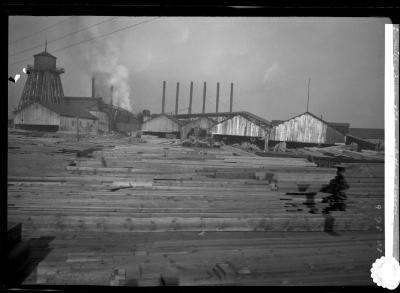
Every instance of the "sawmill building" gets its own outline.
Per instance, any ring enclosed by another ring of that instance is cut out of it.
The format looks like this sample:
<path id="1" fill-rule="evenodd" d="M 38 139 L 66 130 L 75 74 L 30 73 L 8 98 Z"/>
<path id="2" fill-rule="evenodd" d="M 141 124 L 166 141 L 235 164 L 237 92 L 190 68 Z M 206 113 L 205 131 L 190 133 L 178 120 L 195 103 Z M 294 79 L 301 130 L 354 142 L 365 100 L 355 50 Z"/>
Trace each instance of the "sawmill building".
<path id="1" fill-rule="evenodd" d="M 48 131 L 74 132 L 85 133 L 97 133 L 98 127 L 98 118 L 83 108 L 78 106 L 65 103 L 57 104 L 45 103 L 38 101 L 40 102 L 35 102 L 22 108 L 15 113 L 14 123 L 17 128 L 37 130 Z"/>
<path id="2" fill-rule="evenodd" d="M 180 121 L 172 116 L 165 114 L 161 114 L 143 122 L 141 129 L 143 134 L 156 135 L 161 137 L 165 137 L 170 134 L 176 135 L 176 137 L 181 137 L 181 130 L 184 122 Z"/>
<path id="3" fill-rule="evenodd" d="M 65 72 L 63 68 L 56 67 L 56 57 L 50 54 L 46 50 L 34 56 L 34 65 L 28 65 L 27 68 L 29 72 L 18 107 L 14 112 L 14 124 L 16 128 L 49 131 L 78 132 L 81 133 L 102 133 L 115 130 L 121 132 L 128 133 L 140 129 L 140 124 L 133 113 L 111 104 L 106 104 L 101 97 L 95 97 L 95 86 L 94 79 L 92 79 L 92 97 L 76 97 L 64 96 L 60 75 Z M 77 119 L 80 120 L 77 125 Z"/>
<path id="4" fill-rule="evenodd" d="M 281 141 L 298 143 L 317 144 L 327 144 L 344 143 L 345 139 L 345 136 L 327 122 L 309 112 L 305 112 L 305 113 L 298 115 L 283 122 L 277 124 L 271 129 L 270 138 L 271 141 Z"/>

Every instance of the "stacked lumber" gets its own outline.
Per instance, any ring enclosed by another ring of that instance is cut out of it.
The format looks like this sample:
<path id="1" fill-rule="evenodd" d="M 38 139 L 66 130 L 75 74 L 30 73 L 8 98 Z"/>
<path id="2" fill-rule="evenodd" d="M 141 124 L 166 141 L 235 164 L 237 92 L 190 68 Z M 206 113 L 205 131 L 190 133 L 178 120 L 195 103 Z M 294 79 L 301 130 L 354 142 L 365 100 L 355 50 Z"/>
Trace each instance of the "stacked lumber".
<path id="1" fill-rule="evenodd" d="M 320 159 L 331 160 L 338 162 L 384 162 L 384 153 L 382 152 L 367 150 L 362 150 L 362 152 L 358 152 L 351 150 L 352 146 L 342 145 L 337 146 L 323 147 L 324 148 L 314 147 L 304 147 L 303 149 L 299 149 L 293 150 L 294 153 L 315 159 Z M 312 161 L 318 161 L 314 160 Z"/>
<path id="2" fill-rule="evenodd" d="M 51 150 L 53 160 L 62 157 L 62 166 L 47 172 L 23 172 L 14 166 L 8 178 L 9 219 L 23 223 L 23 235 L 29 239 L 47 236 L 56 237 L 50 243 L 51 251 L 27 280 L 31 283 L 153 286 L 173 284 L 186 285 L 226 285 L 230 284 L 287 285 L 334 285 L 339 277 L 345 284 L 370 285 L 369 269 L 377 254 L 373 244 L 384 235 L 376 229 L 375 217 L 383 217 L 383 209 L 379 210 L 374 207 L 383 204 L 383 164 L 346 165 L 346 179 L 349 185 L 346 211 L 333 211 L 328 217 L 321 212 L 327 205 L 322 199 L 328 195 L 319 191 L 335 176 L 335 168 L 321 168 L 303 158 L 275 157 L 260 157 L 226 146 L 216 149 L 189 148 L 173 144 L 163 144 L 169 140 L 147 137 L 145 142 L 136 144 L 124 139 L 110 141 L 106 136 L 82 141 L 75 145 L 71 142 L 61 140 L 55 147 L 45 143 L 41 146 L 41 153 Z M 43 143 L 42 138 L 13 135 L 9 146 L 15 161 L 27 143 Z M 76 152 L 94 149 L 87 155 L 78 157 Z M 39 157 L 26 151 L 35 165 Z M 63 149 L 75 149 L 72 153 L 58 152 Z"/>

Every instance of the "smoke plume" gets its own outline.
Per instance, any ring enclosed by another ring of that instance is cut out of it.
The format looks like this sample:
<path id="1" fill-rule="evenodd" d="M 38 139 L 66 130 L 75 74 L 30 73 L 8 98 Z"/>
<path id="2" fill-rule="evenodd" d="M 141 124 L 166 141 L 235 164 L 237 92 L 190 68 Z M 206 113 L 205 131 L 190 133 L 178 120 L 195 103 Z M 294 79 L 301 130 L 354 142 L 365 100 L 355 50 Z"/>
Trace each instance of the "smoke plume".
<path id="1" fill-rule="evenodd" d="M 120 50 L 117 45 L 120 42 L 118 36 L 112 36 L 107 38 L 100 38 L 91 44 L 90 48 L 85 53 L 85 63 L 89 65 L 87 69 L 89 74 L 94 76 L 96 85 L 95 89 L 97 97 L 102 97 L 107 104 L 111 102 L 115 105 L 131 111 L 132 109 L 130 98 L 129 73 L 128 68 L 121 63 Z M 91 38 L 100 36 L 105 33 L 100 31 L 95 27 L 89 31 Z M 113 87 L 112 98 L 111 95 L 111 85 Z"/>

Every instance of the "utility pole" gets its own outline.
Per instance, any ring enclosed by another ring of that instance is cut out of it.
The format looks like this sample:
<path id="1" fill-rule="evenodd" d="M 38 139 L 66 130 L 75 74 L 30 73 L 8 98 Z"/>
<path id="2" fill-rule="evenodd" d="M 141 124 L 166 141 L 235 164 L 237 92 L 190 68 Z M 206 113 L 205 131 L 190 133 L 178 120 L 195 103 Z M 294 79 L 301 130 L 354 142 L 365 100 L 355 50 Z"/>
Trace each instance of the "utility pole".
<path id="1" fill-rule="evenodd" d="M 307 108 L 306 110 L 308 113 L 309 109 L 309 103 L 310 89 L 310 84 L 311 78 L 309 78 L 308 81 L 308 95 L 307 104 Z"/>
<path id="2" fill-rule="evenodd" d="M 77 121 L 76 119 L 77 125 L 77 129 L 76 127 L 77 131 L 76 133 L 77 137 L 77 141 L 79 141 L 79 117 L 78 116 L 76 117 Z"/>

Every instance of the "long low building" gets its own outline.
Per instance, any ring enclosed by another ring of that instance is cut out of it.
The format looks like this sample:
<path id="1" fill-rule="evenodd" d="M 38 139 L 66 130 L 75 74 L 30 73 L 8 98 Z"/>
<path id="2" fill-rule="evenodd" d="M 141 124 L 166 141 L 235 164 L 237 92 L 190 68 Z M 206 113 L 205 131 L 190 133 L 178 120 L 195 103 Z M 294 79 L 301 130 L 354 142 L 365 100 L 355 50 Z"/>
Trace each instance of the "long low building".
<path id="1" fill-rule="evenodd" d="M 65 103 L 55 104 L 40 102 L 35 102 L 15 112 L 14 123 L 15 127 L 18 128 L 30 130 L 55 131 L 85 133 L 98 133 L 98 118 L 83 108 L 73 105 Z"/>

